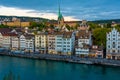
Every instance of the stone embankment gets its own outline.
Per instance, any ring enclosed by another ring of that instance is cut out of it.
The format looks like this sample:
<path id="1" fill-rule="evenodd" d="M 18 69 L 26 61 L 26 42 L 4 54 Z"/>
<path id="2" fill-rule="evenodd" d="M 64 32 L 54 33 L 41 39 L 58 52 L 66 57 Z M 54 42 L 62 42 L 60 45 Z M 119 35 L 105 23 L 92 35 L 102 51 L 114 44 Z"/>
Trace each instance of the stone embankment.
<path id="1" fill-rule="evenodd" d="M 120 66 L 120 61 L 118 60 L 111 60 L 105 59 L 91 58 L 82 58 L 74 56 L 70 56 L 60 55 L 44 54 L 20 54 L 6 53 L 0 53 L 1 56 L 8 56 L 15 57 L 24 58 L 28 58 L 42 60 L 47 60 L 62 61 L 74 63 L 86 64 L 97 65 L 103 65 L 116 66 Z"/>

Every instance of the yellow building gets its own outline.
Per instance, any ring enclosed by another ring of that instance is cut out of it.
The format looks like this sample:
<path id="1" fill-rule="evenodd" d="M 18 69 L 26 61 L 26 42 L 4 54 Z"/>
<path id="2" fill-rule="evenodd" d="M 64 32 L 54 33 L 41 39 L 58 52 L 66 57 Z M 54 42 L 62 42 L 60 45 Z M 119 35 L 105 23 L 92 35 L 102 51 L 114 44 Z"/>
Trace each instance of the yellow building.
<path id="1" fill-rule="evenodd" d="M 3 25 L 5 25 L 13 27 L 29 27 L 30 26 L 30 22 L 23 22 L 19 20 L 21 19 L 13 18 L 11 22 L 3 22 Z"/>

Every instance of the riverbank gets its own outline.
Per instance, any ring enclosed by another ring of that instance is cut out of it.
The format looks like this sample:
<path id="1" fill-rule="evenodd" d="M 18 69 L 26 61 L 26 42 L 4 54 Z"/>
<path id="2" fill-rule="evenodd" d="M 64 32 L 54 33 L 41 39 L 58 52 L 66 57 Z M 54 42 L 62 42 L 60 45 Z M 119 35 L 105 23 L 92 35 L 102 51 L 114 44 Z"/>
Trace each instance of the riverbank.
<path id="1" fill-rule="evenodd" d="M 120 61 L 118 60 L 111 60 L 105 59 L 91 58 L 82 58 L 74 56 L 69 56 L 59 55 L 45 54 L 18 54 L 4 53 L 0 53 L 0 56 L 9 56 L 13 57 L 26 58 L 34 59 L 43 60 L 48 60 L 61 61 L 73 63 L 84 64 L 97 65 L 101 65 L 116 66 L 120 66 Z"/>

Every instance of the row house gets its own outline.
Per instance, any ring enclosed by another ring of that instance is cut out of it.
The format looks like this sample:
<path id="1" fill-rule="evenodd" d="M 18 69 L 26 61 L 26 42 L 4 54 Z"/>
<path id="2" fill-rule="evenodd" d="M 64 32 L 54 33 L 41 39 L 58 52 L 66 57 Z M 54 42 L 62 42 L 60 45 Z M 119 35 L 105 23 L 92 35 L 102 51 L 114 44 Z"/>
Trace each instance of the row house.
<path id="1" fill-rule="evenodd" d="M 75 44 L 76 42 L 75 49 L 75 54 L 78 55 L 84 54 L 88 55 L 90 51 L 90 46 L 92 46 L 92 35 L 90 31 L 86 30 L 82 30 L 78 32 L 76 32 L 76 40 Z"/>
<path id="2" fill-rule="evenodd" d="M 99 58 L 104 58 L 105 56 L 103 52 L 104 47 L 102 46 L 92 45 L 91 49 L 90 50 L 90 54 L 93 54 L 94 57 Z"/>
<path id="3" fill-rule="evenodd" d="M 106 47 L 106 51 L 107 55 L 106 57 L 112 59 L 120 59 L 120 32 L 119 32 L 114 28 L 110 31 L 112 32 L 108 32 L 106 37 L 107 37 Z"/>
<path id="4" fill-rule="evenodd" d="M 55 37 L 56 37 L 54 33 L 49 33 L 47 36 L 48 43 L 47 47 L 48 45 L 48 53 L 51 54 L 56 54 L 55 47 Z"/>
<path id="5" fill-rule="evenodd" d="M 14 33 L 12 33 L 11 37 L 11 41 L 12 45 L 10 46 L 12 46 L 12 50 L 19 50 L 19 46 L 20 46 L 19 42 L 19 38 L 18 34 Z"/>
<path id="6" fill-rule="evenodd" d="M 35 50 L 40 52 L 41 53 L 47 53 L 47 33 L 40 33 L 36 35 L 35 36 Z"/>
<path id="7" fill-rule="evenodd" d="M 19 39 L 17 34 L 13 33 L 0 33 L 0 37 L 1 41 L 0 42 L 2 43 L 0 43 L 2 47 L 6 48 L 7 49 L 18 49 L 19 45 Z"/>
<path id="8" fill-rule="evenodd" d="M 34 35 L 28 34 L 24 34 L 20 36 L 20 50 L 25 50 L 27 52 L 34 52 L 35 48 L 35 40 Z"/>
<path id="9" fill-rule="evenodd" d="M 3 44 L 2 39 L 3 41 L 3 36 L 1 35 L 4 33 L 12 32 L 10 31 L 13 29 L 5 28 L 0 28 L 0 47 L 2 47 L 2 42 Z M 2 34 L 1 34 L 1 33 L 2 33 Z"/>
<path id="10" fill-rule="evenodd" d="M 57 54 L 68 55 L 72 55 L 74 50 L 74 45 L 75 37 L 75 33 L 73 32 L 59 32 L 54 35 L 56 35 L 55 38 L 55 50 Z"/>

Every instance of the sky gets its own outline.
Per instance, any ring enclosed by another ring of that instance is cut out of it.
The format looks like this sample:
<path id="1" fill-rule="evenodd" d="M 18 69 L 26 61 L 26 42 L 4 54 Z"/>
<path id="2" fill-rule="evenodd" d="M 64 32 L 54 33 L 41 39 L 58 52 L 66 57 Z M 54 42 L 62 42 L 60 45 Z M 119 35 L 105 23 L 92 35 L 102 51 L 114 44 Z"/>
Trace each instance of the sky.
<path id="1" fill-rule="evenodd" d="M 51 19 L 55 19 L 56 21 L 58 14 L 58 2 L 59 2 L 61 7 L 61 11 L 65 19 L 65 21 L 76 21 L 85 19 L 88 20 L 101 20 L 108 19 L 120 19 L 120 0 L 59 0 L 61 1 L 55 0 L 0 0 L 0 15 L 15 16 L 22 16 L 39 17 Z"/>

